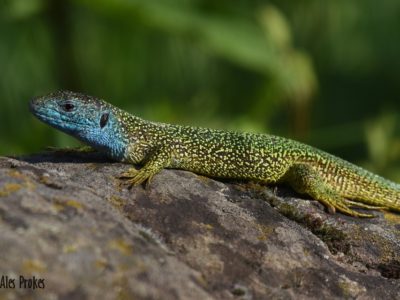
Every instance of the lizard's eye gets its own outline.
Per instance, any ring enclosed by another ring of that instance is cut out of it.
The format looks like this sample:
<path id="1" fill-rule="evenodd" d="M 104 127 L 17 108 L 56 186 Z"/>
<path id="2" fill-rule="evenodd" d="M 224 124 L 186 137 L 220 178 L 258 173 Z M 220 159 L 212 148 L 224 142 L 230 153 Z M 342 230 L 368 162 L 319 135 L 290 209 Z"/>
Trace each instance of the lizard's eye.
<path id="1" fill-rule="evenodd" d="M 61 106 L 64 111 L 69 112 L 73 111 L 75 108 L 75 107 L 72 103 L 66 102 L 68 103 L 63 103 Z"/>

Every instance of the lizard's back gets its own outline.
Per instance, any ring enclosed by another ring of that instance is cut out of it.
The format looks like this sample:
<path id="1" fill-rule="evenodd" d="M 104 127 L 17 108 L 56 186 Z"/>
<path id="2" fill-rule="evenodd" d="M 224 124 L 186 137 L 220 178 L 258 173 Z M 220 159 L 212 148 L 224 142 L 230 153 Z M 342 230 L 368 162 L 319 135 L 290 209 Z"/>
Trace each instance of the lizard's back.
<path id="1" fill-rule="evenodd" d="M 211 176 L 219 177 L 245 179 L 252 179 L 267 182 L 275 182 L 284 174 L 292 159 L 299 151 L 292 144 L 290 140 L 266 134 L 260 134 L 233 132 L 204 128 L 174 125 L 170 127 L 168 135 L 172 136 L 173 161 L 171 167 L 176 168 L 181 168 Z"/>

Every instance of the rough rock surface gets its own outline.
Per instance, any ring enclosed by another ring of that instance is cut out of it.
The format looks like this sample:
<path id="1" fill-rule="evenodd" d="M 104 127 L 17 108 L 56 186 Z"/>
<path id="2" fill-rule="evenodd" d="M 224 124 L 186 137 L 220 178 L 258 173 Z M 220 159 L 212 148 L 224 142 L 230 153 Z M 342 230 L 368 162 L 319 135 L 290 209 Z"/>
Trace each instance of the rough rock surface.
<path id="1" fill-rule="evenodd" d="M 129 189 L 116 177 L 131 166 L 118 163 L 111 163 L 99 154 L 56 152 L 25 157 L 0 158 L 0 299 L 17 299 L 25 296 L 34 299 L 315 299 L 327 298 L 388 299 L 400 299 L 400 215 L 377 211 L 375 219 L 357 219 L 340 214 L 328 215 L 319 203 L 299 196 L 286 187 L 269 187 L 248 183 L 216 180 L 177 170 L 165 170 L 156 175 L 148 189 L 140 186 Z M 20 276 L 44 280 L 44 288 L 20 287 Z M 15 279 L 15 288 L 5 286 L 7 279 Z"/>

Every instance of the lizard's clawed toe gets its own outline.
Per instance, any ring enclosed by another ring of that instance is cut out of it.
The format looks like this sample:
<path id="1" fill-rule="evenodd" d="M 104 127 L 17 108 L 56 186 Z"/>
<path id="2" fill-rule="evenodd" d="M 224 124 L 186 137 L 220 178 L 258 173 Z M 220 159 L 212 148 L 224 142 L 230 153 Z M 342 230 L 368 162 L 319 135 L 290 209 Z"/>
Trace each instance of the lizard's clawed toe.
<path id="1" fill-rule="evenodd" d="M 122 187 L 127 187 L 130 189 L 134 186 L 136 186 L 146 182 L 145 187 L 146 188 L 148 187 L 153 176 L 148 174 L 147 172 L 140 171 L 133 169 L 131 169 L 126 172 L 122 173 L 118 178 L 123 180 L 119 185 Z"/>

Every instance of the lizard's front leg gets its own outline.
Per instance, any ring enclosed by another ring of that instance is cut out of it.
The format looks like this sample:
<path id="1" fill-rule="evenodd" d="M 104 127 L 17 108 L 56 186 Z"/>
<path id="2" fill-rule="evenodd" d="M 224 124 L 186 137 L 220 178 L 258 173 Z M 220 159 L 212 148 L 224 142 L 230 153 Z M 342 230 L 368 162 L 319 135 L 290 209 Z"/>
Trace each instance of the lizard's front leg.
<path id="1" fill-rule="evenodd" d="M 135 185 L 139 185 L 147 180 L 146 186 L 148 186 L 153 176 L 169 165 L 171 160 L 170 152 L 166 149 L 158 148 L 148 155 L 146 159 L 142 168 L 138 170 L 133 167 L 128 170 L 120 175 L 119 178 L 128 180 L 126 181 L 130 187 Z"/>

